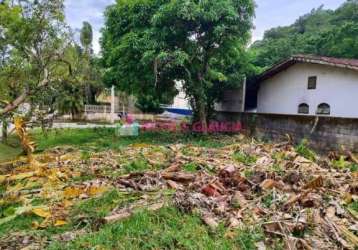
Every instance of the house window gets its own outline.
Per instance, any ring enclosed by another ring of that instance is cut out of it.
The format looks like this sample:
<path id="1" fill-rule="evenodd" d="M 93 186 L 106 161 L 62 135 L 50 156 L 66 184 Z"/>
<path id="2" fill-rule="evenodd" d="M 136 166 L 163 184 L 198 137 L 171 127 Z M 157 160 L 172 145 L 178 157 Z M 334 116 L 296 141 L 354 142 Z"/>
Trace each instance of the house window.
<path id="1" fill-rule="evenodd" d="M 298 113 L 301 114 L 309 114 L 309 105 L 305 103 L 303 103 L 299 105 L 298 109 Z"/>
<path id="2" fill-rule="evenodd" d="M 316 89 L 317 81 L 317 76 L 310 76 L 308 79 L 308 89 Z"/>
<path id="3" fill-rule="evenodd" d="M 317 110 L 316 114 L 321 115 L 330 115 L 330 105 L 329 105 L 326 103 L 321 103 L 323 104 L 319 104 Z"/>

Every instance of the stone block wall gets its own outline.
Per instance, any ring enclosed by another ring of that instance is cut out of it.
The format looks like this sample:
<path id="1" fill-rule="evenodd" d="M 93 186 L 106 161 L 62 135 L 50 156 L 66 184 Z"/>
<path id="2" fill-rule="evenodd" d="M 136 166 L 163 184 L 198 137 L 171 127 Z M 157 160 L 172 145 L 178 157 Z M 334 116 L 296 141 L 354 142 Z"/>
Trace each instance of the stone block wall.
<path id="1" fill-rule="evenodd" d="M 297 144 L 304 138 L 308 139 L 312 148 L 324 152 L 341 149 L 341 145 L 354 152 L 358 152 L 358 119 L 315 116 L 287 115 L 249 113 L 229 113 L 221 112 L 216 114 L 219 121 L 241 121 L 245 132 L 260 139 L 277 140 L 285 139 L 287 134 L 291 136 Z"/>

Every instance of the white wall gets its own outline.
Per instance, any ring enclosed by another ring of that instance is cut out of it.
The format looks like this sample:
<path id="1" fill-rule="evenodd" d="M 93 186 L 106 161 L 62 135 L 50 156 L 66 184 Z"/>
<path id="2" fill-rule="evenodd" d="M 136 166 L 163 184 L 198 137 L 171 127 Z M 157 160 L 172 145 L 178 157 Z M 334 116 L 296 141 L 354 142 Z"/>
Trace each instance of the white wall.
<path id="1" fill-rule="evenodd" d="M 358 118 L 358 72 L 353 70 L 346 69 L 316 64 L 300 63 L 294 65 L 270 78 L 262 82 L 258 94 L 258 113 L 289 114 L 298 114 L 298 105 L 302 103 L 307 103 L 310 107 L 310 111 L 309 115 L 315 115 L 317 106 L 322 103 L 326 103 L 330 105 L 331 109 L 331 116 L 353 118 Z M 309 76 L 317 76 L 317 88 L 313 90 L 307 89 Z"/>

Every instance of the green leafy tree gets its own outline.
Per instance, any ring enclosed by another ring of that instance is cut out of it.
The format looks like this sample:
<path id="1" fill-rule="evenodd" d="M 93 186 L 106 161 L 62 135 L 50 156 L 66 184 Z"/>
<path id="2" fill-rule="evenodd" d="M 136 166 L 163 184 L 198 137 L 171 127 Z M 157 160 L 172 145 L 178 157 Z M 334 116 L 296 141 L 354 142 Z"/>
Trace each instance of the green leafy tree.
<path id="1" fill-rule="evenodd" d="M 296 22 L 290 26 L 274 28 L 266 31 L 263 40 L 255 42 L 249 50 L 256 56 L 252 62 L 263 70 L 282 60 L 299 53 L 348 58 L 354 58 L 358 59 L 357 51 L 358 45 L 357 33 L 358 21 L 358 0 L 348 0 L 337 9 L 333 11 L 324 9 L 323 6 L 313 10 L 309 13 L 298 18 Z"/>
<path id="2" fill-rule="evenodd" d="M 60 79 L 52 84 L 51 88 L 47 88 L 43 93 L 42 91 L 41 96 L 35 95 L 32 99 L 33 106 L 39 107 L 40 111 L 42 106 L 46 108 L 45 113 L 53 113 L 57 112 L 60 114 L 71 114 L 72 119 L 78 118 L 78 116 L 84 109 L 86 85 L 84 79 L 87 78 L 86 72 L 84 69 L 84 60 L 81 53 L 78 49 L 78 45 L 74 44 L 67 47 L 63 52 L 64 59 L 70 63 L 72 74 L 70 75 L 65 75 Z M 62 67 L 57 67 L 57 73 L 60 74 L 66 70 Z M 43 114 L 39 113 L 40 117 Z"/>
<path id="3" fill-rule="evenodd" d="M 63 4 L 63 0 L 49 0 L 23 1 L 17 0 L 10 1 L 4 0 L 0 6 L 0 26 L 1 34 L 0 43 L 6 57 L 3 61 L 0 69 L 1 85 L 1 90 L 0 117 L 3 117 L 16 110 L 18 106 L 27 100 L 36 93 L 44 91 L 50 86 L 65 76 L 71 74 L 71 68 L 69 63 L 64 60 L 63 51 L 68 46 L 69 40 L 68 31 L 64 23 Z M 61 67 L 66 70 L 59 71 L 57 67 Z"/>
<path id="4" fill-rule="evenodd" d="M 91 54 L 92 52 L 93 33 L 92 27 L 90 23 L 86 22 L 83 22 L 83 26 L 81 30 L 80 38 L 81 44 L 85 50 L 86 55 L 87 54 Z"/>
<path id="5" fill-rule="evenodd" d="M 62 81 L 62 87 L 60 91 L 59 92 L 58 97 L 56 102 L 57 106 L 58 109 L 61 114 L 71 114 L 72 119 L 78 118 L 77 117 L 77 115 L 81 113 L 83 110 L 84 103 L 83 96 L 84 96 L 83 89 L 78 85 L 71 82 L 64 81 L 63 83 Z"/>
<path id="6" fill-rule="evenodd" d="M 83 26 L 81 30 L 80 37 L 81 45 L 83 48 L 79 47 L 78 54 L 82 59 L 83 79 L 83 83 L 85 90 L 84 92 L 86 97 L 85 102 L 87 104 L 93 104 L 96 102 L 95 98 L 97 93 L 103 89 L 103 85 L 101 79 L 101 74 L 99 68 L 100 64 L 93 54 L 92 46 L 93 40 L 93 32 L 91 24 L 87 22 L 83 22 Z"/>
<path id="7" fill-rule="evenodd" d="M 318 54 L 328 55 L 336 57 L 349 58 L 353 58 L 358 59 L 358 23 L 351 22 L 347 22 L 341 26 L 333 28 L 333 29 L 323 33 L 317 41 L 317 48 Z"/>
<path id="8" fill-rule="evenodd" d="M 140 97 L 140 93 L 160 98 L 170 96 L 174 93 L 175 81 L 182 81 L 187 96 L 190 100 L 197 120 L 201 121 L 205 131 L 206 123 L 215 102 L 219 97 L 222 90 L 236 85 L 242 81 L 247 70 L 248 57 L 245 53 L 245 47 L 248 41 L 254 13 L 254 3 L 250 0 L 220 0 L 214 1 L 176 0 L 172 1 L 158 0 L 138 0 L 132 1 L 120 0 L 106 11 L 106 24 L 103 34 L 102 46 L 105 64 L 108 69 L 106 73 L 106 80 L 116 84 Z"/>
<path id="9" fill-rule="evenodd" d="M 162 73 L 161 82 L 157 81 L 156 69 L 154 59 L 159 50 L 156 49 L 156 41 L 153 35 L 153 28 L 151 22 L 152 17 L 155 13 L 165 1 L 155 0 L 157 1 L 121 1 L 107 9 L 105 14 L 106 18 L 106 23 L 102 32 L 103 36 L 101 43 L 102 44 L 103 62 L 105 68 L 104 81 L 107 86 L 116 85 L 118 89 L 130 95 L 136 96 L 138 100 L 137 105 L 142 111 L 149 112 L 154 112 L 160 110 L 160 104 L 169 104 L 177 93 L 175 89 L 175 80 L 165 77 Z"/>

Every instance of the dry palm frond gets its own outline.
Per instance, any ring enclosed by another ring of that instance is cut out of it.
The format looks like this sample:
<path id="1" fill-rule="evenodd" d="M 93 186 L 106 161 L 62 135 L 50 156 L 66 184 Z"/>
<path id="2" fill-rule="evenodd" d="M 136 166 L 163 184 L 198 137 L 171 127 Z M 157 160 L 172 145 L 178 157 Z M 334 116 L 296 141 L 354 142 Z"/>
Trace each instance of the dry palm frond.
<path id="1" fill-rule="evenodd" d="M 33 159 L 32 154 L 35 150 L 35 142 L 32 141 L 27 131 L 26 130 L 26 123 L 22 117 L 15 117 L 14 120 L 15 128 L 16 132 L 20 139 L 21 145 L 24 151 L 28 158 L 29 163 L 31 163 Z"/>

